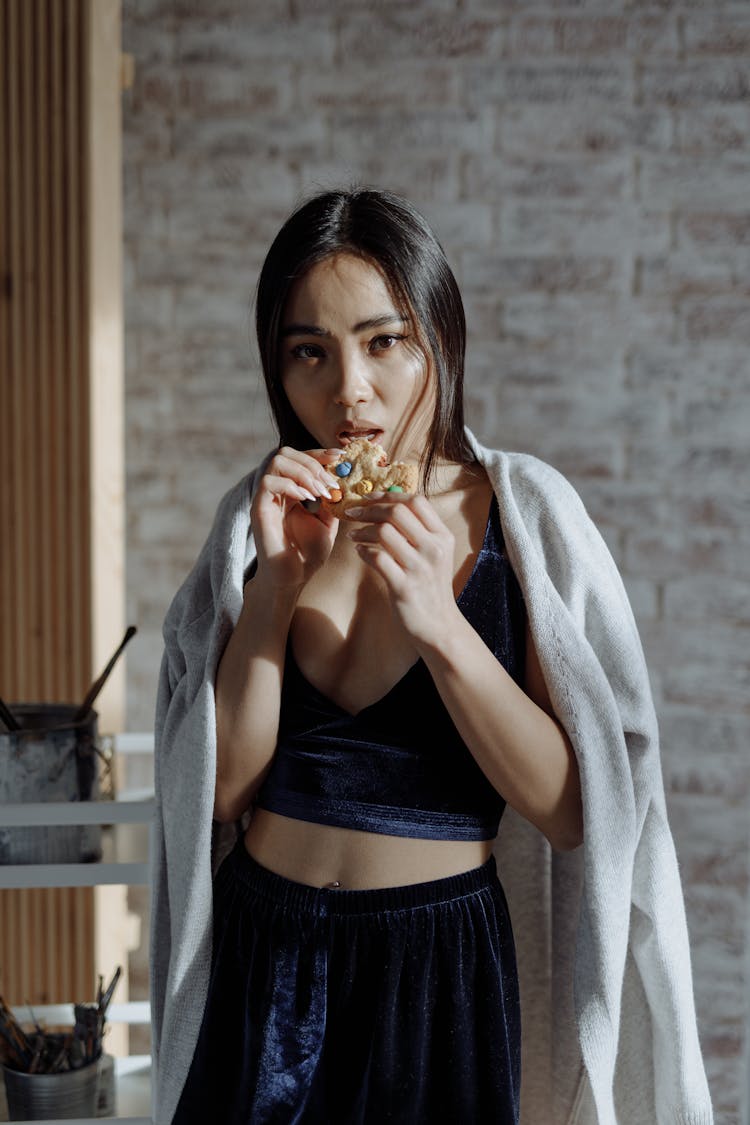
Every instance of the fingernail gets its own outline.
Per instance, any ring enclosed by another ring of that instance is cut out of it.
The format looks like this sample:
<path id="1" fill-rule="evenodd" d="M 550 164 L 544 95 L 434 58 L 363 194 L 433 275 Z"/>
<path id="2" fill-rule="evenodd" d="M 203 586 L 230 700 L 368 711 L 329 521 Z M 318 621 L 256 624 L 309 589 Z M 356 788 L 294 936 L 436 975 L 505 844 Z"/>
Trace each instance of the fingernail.
<path id="1" fill-rule="evenodd" d="M 307 500 L 314 501 L 319 498 L 314 495 L 307 489 L 301 487 L 301 490 Z"/>
<path id="2" fill-rule="evenodd" d="M 344 450 L 339 448 L 332 448 L 324 450 L 324 452 L 330 455 L 334 456 L 338 456 L 343 454 Z"/>
<path id="3" fill-rule="evenodd" d="M 324 497 L 329 500 L 331 499 L 331 495 L 329 489 L 319 481 L 315 483 L 315 489 L 318 495 Z"/>
<path id="4" fill-rule="evenodd" d="M 365 510 L 361 507 L 354 507 L 347 509 L 347 513 L 346 513 L 349 517 L 356 518 L 362 515 Z"/>
<path id="5" fill-rule="evenodd" d="M 386 494 L 382 491 L 374 491 L 368 495 L 371 501 L 377 499 L 383 498 Z"/>

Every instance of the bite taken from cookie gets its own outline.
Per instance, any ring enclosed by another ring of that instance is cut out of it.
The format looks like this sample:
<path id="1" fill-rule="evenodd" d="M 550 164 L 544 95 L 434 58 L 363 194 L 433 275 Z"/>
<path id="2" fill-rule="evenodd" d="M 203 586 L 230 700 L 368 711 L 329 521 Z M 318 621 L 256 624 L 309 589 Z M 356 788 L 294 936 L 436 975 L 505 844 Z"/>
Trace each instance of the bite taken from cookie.
<path id="1" fill-rule="evenodd" d="M 322 502 L 330 511 L 339 516 L 345 513 L 347 508 L 358 506 L 367 501 L 372 492 L 414 493 L 417 489 L 419 472 L 417 463 L 397 462 L 389 463 L 386 452 L 381 446 L 367 438 L 358 438 L 349 443 L 339 459 L 327 467 L 336 480 L 330 487 L 331 500 Z"/>

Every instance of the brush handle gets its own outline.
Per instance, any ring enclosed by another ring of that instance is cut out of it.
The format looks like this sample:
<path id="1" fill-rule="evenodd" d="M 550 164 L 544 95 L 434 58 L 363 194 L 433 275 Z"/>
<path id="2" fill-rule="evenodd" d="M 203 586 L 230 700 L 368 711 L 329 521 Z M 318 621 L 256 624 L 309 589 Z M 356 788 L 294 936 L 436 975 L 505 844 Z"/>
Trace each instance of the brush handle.
<path id="1" fill-rule="evenodd" d="M 1 698 L 0 701 L 0 718 L 10 732 L 16 731 L 21 729 L 21 725 L 15 718 L 7 706 Z"/>
<path id="2" fill-rule="evenodd" d="M 131 625 L 127 629 L 122 641 L 98 679 L 93 683 L 82 703 L 72 719 L 75 724 L 84 720 L 87 716 L 95 700 L 102 689 L 120 655 L 129 641 L 136 632 L 136 627 Z"/>

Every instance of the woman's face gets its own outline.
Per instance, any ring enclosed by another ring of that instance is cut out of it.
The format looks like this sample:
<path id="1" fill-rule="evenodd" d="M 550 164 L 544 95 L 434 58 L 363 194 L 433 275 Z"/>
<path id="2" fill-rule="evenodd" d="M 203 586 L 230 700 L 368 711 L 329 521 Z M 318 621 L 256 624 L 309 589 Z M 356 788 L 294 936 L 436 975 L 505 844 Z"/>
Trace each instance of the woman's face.
<path id="1" fill-rule="evenodd" d="M 380 270 L 374 264 L 349 253 L 340 253 L 319 262 L 292 286 L 282 319 L 280 363 L 281 383 L 296 417 L 323 448 L 342 447 L 355 438 L 367 435 L 384 446 L 392 459 L 417 459 L 424 450 L 435 407 L 435 388 L 432 367 L 418 343 L 414 325 L 396 303 Z"/>

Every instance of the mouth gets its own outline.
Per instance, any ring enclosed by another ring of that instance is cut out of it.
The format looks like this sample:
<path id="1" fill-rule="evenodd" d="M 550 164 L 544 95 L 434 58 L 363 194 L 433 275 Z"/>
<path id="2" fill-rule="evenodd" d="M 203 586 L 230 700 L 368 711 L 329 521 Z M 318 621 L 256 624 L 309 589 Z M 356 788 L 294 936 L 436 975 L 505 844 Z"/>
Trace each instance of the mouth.
<path id="1" fill-rule="evenodd" d="M 383 435 L 384 431 L 375 425 L 365 422 L 362 423 L 346 425 L 337 431 L 337 440 L 340 446 L 344 447 L 356 440 L 365 438 L 373 442 L 378 443 Z"/>

